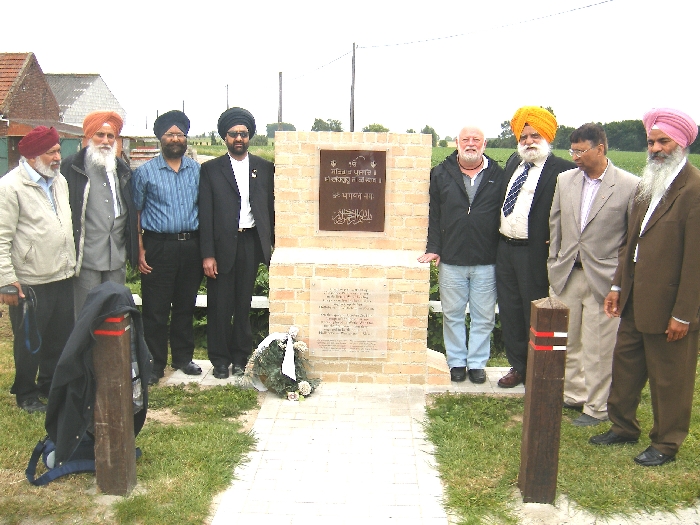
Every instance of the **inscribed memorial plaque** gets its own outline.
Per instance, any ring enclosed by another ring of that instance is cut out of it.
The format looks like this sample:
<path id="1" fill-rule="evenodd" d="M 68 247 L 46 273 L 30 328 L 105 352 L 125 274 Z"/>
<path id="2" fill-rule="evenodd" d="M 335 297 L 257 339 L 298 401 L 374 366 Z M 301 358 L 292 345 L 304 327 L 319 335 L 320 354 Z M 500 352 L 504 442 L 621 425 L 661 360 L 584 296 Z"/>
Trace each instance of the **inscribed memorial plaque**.
<path id="1" fill-rule="evenodd" d="M 344 150 L 320 150 L 319 207 L 319 229 L 326 231 L 354 231 L 383 232 L 385 220 L 386 156 L 387 151 Z"/>
<path id="2" fill-rule="evenodd" d="M 385 358 L 387 350 L 388 316 L 388 304 L 389 296 L 385 279 L 355 278 L 313 278 L 311 282 L 310 301 L 310 355 L 326 357 L 369 358 Z"/>

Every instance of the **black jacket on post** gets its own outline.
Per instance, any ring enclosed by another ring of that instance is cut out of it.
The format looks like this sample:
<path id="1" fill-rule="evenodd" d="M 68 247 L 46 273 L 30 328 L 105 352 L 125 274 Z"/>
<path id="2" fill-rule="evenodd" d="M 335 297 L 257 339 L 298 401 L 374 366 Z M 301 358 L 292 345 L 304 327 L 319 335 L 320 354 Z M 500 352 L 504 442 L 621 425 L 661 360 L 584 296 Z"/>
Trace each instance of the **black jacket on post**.
<path id="1" fill-rule="evenodd" d="M 459 168 L 456 151 L 431 170 L 430 179 L 430 203 L 428 236 L 426 252 L 438 254 L 443 262 L 450 265 L 460 266 L 495 265 L 499 234 L 502 175 L 503 171 L 497 163 L 488 157 L 488 166 L 483 172 L 481 180 L 471 203 L 464 184 L 464 176 Z"/>
<path id="2" fill-rule="evenodd" d="M 60 463 L 70 458 L 85 433 L 93 422 L 96 387 L 93 359 L 94 332 L 106 318 L 130 314 L 136 337 L 136 351 L 140 374 L 144 409 L 134 414 L 134 431 L 137 435 L 145 421 L 148 402 L 148 381 L 152 368 L 152 359 L 143 337 L 143 326 L 140 311 L 135 307 L 130 290 L 124 286 L 111 282 L 104 282 L 90 291 L 57 365 L 48 400 L 45 425 L 46 430 L 56 447 L 56 464 Z"/>

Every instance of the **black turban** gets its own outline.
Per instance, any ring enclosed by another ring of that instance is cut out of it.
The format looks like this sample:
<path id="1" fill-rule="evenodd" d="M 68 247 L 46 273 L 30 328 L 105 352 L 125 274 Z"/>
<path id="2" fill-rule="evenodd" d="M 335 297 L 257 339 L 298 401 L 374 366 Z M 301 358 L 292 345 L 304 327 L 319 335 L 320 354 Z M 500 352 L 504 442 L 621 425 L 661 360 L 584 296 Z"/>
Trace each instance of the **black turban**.
<path id="1" fill-rule="evenodd" d="M 182 111 L 176 110 L 171 110 L 161 115 L 155 120 L 153 130 L 156 137 L 160 140 L 165 133 L 174 125 L 178 127 L 183 134 L 187 135 L 190 128 L 190 121 L 186 115 Z"/>
<path id="2" fill-rule="evenodd" d="M 248 130 L 250 139 L 254 136 L 256 131 L 255 120 L 252 114 L 248 110 L 238 107 L 233 107 L 222 113 L 218 121 L 218 132 L 222 139 L 225 139 L 228 130 L 237 125 L 245 125 Z"/>

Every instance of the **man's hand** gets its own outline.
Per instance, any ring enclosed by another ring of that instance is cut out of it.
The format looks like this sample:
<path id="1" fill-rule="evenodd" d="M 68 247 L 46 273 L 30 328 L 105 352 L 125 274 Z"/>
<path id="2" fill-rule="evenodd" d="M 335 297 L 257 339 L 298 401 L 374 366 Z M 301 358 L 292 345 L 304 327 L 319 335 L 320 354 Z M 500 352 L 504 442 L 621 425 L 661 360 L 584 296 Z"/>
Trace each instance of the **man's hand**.
<path id="1" fill-rule="evenodd" d="M 218 274 L 216 258 L 212 257 L 207 258 L 203 259 L 203 267 L 204 273 L 208 278 L 216 279 L 217 274 Z"/>
<path id="2" fill-rule="evenodd" d="M 141 246 L 139 246 L 139 256 L 138 267 L 139 271 L 143 274 L 147 274 L 151 273 L 152 269 L 146 262 L 146 253 L 145 249 Z"/>
<path id="3" fill-rule="evenodd" d="M 682 323 L 673 318 L 672 317 L 669 321 L 667 329 L 665 332 L 667 335 L 667 342 L 671 342 L 676 341 L 681 339 L 688 333 L 689 325 L 684 323 Z"/>
<path id="4" fill-rule="evenodd" d="M 19 281 L 10 284 L 18 289 L 18 294 L 0 294 L 0 303 L 5 304 L 12 306 L 18 306 L 20 297 L 21 299 L 25 297 L 23 293 Z"/>
<path id="5" fill-rule="evenodd" d="M 427 253 L 422 255 L 417 259 L 417 261 L 423 263 L 427 263 L 433 261 L 435 261 L 435 265 L 439 265 L 440 261 L 440 257 L 438 254 L 432 253 Z"/>
<path id="6" fill-rule="evenodd" d="M 619 304 L 620 292 L 614 291 L 610 291 L 606 298 L 604 302 L 604 312 L 609 318 L 616 317 L 620 317 Z"/>

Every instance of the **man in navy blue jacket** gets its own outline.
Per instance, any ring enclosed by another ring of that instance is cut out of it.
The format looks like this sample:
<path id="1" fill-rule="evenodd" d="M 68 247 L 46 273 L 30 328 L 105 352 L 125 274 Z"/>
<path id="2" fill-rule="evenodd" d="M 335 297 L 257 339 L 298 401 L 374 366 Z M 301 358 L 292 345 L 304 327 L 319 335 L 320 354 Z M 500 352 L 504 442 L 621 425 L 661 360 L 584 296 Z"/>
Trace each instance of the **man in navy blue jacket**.
<path id="1" fill-rule="evenodd" d="M 486 378 L 484 369 L 490 354 L 490 336 L 495 321 L 496 287 L 495 267 L 501 199 L 500 191 L 502 171 L 498 164 L 484 154 L 486 143 L 483 132 L 478 128 L 470 126 L 462 129 L 456 140 L 457 150 L 431 171 L 429 225 L 426 253 L 418 258 L 419 262 L 435 261 L 439 268 L 439 283 L 443 314 L 443 333 L 447 359 L 452 381 L 465 381 L 467 374 L 473 383 L 484 383 Z M 468 345 L 466 335 L 465 314 L 468 303 L 471 317 Z"/>

